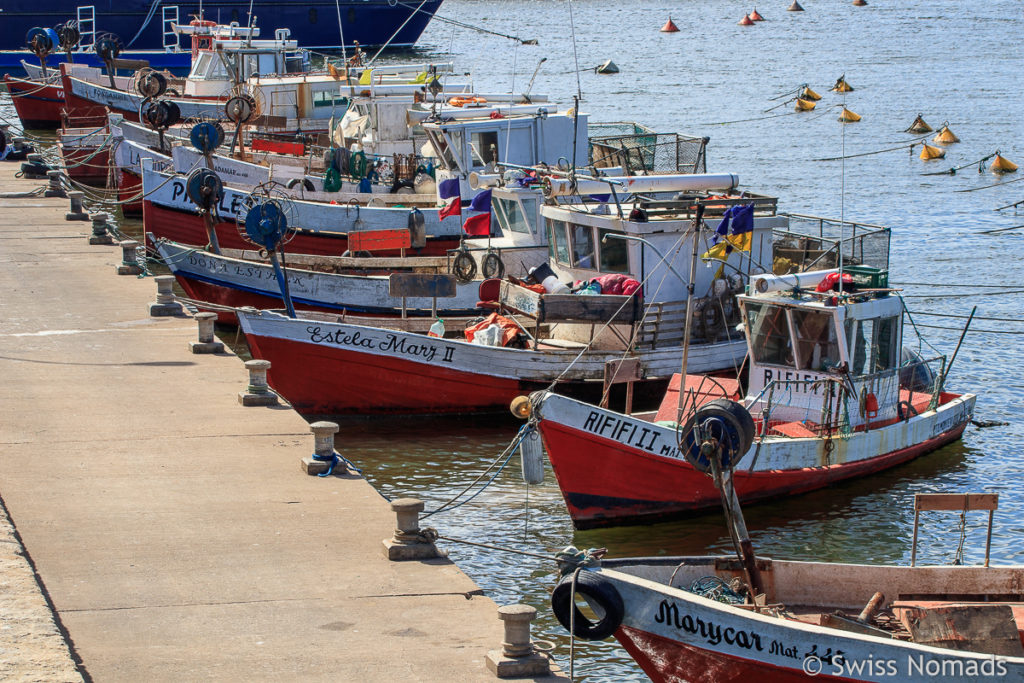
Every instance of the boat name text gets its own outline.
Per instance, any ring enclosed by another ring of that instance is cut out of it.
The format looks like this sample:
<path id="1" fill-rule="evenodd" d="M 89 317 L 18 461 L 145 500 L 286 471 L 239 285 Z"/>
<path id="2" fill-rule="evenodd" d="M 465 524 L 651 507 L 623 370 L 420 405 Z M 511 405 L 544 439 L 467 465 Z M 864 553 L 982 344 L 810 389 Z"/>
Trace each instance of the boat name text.
<path id="1" fill-rule="evenodd" d="M 308 326 L 306 330 L 311 342 L 318 344 L 329 344 L 374 350 L 394 355 L 400 355 L 433 363 L 439 351 L 443 351 L 440 361 L 450 364 L 453 360 L 454 347 L 414 341 L 404 336 L 393 333 L 385 333 L 382 338 L 371 337 L 358 330 L 351 331 L 341 330 L 325 330 L 319 326 Z"/>

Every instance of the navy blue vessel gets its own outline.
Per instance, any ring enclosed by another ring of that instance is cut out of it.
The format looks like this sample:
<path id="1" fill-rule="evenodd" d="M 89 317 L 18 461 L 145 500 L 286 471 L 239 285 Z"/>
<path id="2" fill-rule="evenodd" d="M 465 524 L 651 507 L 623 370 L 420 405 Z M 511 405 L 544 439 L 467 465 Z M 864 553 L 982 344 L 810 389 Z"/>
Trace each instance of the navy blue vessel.
<path id="1" fill-rule="evenodd" d="M 393 47 L 408 47 L 415 43 L 443 0 L 257 0 L 224 0 L 219 2 L 206 2 L 203 6 L 203 18 L 225 24 L 235 22 L 245 26 L 249 21 L 250 7 L 257 20 L 255 24 L 271 36 L 277 28 L 287 28 L 301 47 L 323 50 L 339 50 L 343 33 L 345 46 L 350 49 L 356 42 L 365 47 L 388 44 Z M 82 21 L 83 32 L 92 29 L 97 33 L 109 32 L 119 36 L 127 51 L 162 50 L 167 44 L 170 20 L 187 23 L 201 10 L 199 1 L 176 2 L 172 0 L 100 0 L 87 5 L 80 0 L 0 0 L 0 50 L 23 50 L 26 33 L 33 27 L 48 28 L 80 17 L 79 8 L 93 8 L 94 12 L 84 11 L 84 17 L 94 17 L 94 25 Z"/>

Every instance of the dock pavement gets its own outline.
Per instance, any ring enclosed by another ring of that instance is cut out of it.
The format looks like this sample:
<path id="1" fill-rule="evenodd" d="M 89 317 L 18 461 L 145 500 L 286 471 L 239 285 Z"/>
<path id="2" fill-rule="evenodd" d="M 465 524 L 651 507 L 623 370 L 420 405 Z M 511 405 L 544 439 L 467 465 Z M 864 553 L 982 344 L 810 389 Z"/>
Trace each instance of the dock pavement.
<path id="1" fill-rule="evenodd" d="M 495 604 L 449 560 L 388 562 L 381 541 L 392 536 L 396 519 L 388 503 L 361 477 L 308 477 L 298 463 L 314 449 L 309 425 L 289 407 L 242 407 L 237 399 L 248 378 L 241 361 L 233 354 L 193 355 L 187 349 L 198 328 L 190 317 L 151 318 L 147 310 L 157 291 L 153 279 L 114 274 L 123 254 L 119 247 L 88 245 L 91 223 L 66 221 L 67 198 L 0 198 L 0 500 L 0 679 L 9 680 L 182 681 L 186 680 L 495 681 L 485 666 L 486 652 L 499 648 L 504 634 Z M 0 163 L 0 194 L 32 190 L 46 181 L 15 179 L 18 163 Z"/>

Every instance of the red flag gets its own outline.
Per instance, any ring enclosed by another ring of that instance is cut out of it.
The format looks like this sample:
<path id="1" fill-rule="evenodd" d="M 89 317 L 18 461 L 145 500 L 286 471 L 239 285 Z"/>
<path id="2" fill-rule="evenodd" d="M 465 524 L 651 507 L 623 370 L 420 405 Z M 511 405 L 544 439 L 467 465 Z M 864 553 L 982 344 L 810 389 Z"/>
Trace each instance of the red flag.
<path id="1" fill-rule="evenodd" d="M 455 197 L 449 204 L 439 210 L 439 220 L 443 220 L 448 217 L 454 215 L 461 216 L 461 201 L 460 197 Z"/>
<path id="2" fill-rule="evenodd" d="M 490 213 L 485 213 L 467 218 L 463 225 L 463 229 L 469 236 L 485 236 L 490 234 Z"/>

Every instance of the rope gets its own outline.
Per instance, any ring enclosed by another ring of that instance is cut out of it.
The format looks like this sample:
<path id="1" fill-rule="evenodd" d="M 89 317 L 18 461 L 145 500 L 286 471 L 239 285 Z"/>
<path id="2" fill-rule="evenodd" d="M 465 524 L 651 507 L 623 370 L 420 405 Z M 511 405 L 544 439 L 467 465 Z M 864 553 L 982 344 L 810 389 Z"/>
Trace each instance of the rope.
<path id="1" fill-rule="evenodd" d="M 1005 285 L 977 284 L 945 283 L 932 283 L 910 282 L 892 282 L 889 284 L 896 286 L 912 286 L 935 287 L 979 288 L 1005 289 Z"/>
<path id="2" fill-rule="evenodd" d="M 998 154 L 998 151 L 993 153 L 982 158 L 977 161 L 960 166 L 951 168 L 944 171 L 926 173 L 920 174 L 924 176 L 955 175 L 957 171 L 977 165 L 981 164 L 990 159 Z M 980 165 L 979 167 L 979 172 L 981 172 Z"/>
<path id="3" fill-rule="evenodd" d="M 709 126 L 718 125 L 729 125 L 739 123 L 759 121 L 771 119 L 803 113 L 801 112 L 793 111 L 769 116 L 746 119 L 718 122 L 709 122 L 698 124 L 701 125 L 705 125 Z"/>
<path id="4" fill-rule="evenodd" d="M 903 295 L 903 298 L 940 299 L 941 298 L 962 298 L 974 296 L 987 296 L 1024 293 L 1024 289 L 1016 290 L 1004 290 L 995 292 L 948 294 L 918 295 Z"/>
<path id="5" fill-rule="evenodd" d="M 432 21 L 437 21 L 459 27 L 516 41 L 525 45 L 537 45 L 536 39 L 523 39 L 516 36 L 505 34 L 480 27 L 435 14 L 432 14 Z M 413 8 L 412 5 L 402 2 L 398 2 L 398 4 L 409 9 L 414 9 L 414 12 L 425 12 L 421 9 L 422 3 L 419 7 Z"/>
<path id="6" fill-rule="evenodd" d="M 999 182 L 979 187 L 961 190 L 956 190 L 957 193 L 964 193 L 971 192 L 997 187 L 1022 181 L 1024 177 L 1011 180 Z"/>
<path id="7" fill-rule="evenodd" d="M 969 319 L 973 316 L 917 311 L 913 311 L 915 315 L 920 315 L 940 317 L 945 317 L 961 319 Z M 1020 318 L 1006 318 L 994 317 L 974 316 L 973 319 L 980 320 L 985 320 L 1001 322 L 1024 323 L 1024 319 Z"/>
<path id="8" fill-rule="evenodd" d="M 335 450 L 331 455 L 320 455 L 314 452 L 311 458 L 315 461 L 326 462 L 330 463 L 327 469 L 323 472 L 317 474 L 316 476 L 321 477 L 331 476 L 336 466 L 343 463 L 346 468 L 352 470 L 358 474 L 362 475 L 362 470 L 354 465 L 353 463 Z"/>
<path id="9" fill-rule="evenodd" d="M 977 333 L 1001 334 L 1016 335 L 1024 335 L 1024 331 L 1004 330 L 978 329 L 972 329 L 972 332 Z M 919 324 L 919 327 L 952 331 L 961 332 L 962 328 L 951 327 L 931 325 Z"/>

